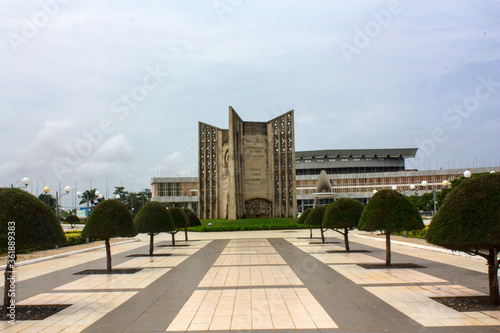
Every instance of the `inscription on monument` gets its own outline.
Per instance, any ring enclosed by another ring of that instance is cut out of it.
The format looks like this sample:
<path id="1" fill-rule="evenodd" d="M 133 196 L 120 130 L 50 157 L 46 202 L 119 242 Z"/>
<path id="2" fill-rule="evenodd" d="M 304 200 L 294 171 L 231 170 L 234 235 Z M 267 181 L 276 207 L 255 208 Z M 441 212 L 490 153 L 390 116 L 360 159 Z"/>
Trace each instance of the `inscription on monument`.
<path id="1" fill-rule="evenodd" d="M 268 145 L 267 136 L 253 134 L 255 135 L 249 135 L 243 138 L 243 148 L 244 164 L 245 166 L 243 171 L 244 181 L 244 190 L 246 198 L 263 197 L 263 191 L 267 194 L 268 182 Z"/>

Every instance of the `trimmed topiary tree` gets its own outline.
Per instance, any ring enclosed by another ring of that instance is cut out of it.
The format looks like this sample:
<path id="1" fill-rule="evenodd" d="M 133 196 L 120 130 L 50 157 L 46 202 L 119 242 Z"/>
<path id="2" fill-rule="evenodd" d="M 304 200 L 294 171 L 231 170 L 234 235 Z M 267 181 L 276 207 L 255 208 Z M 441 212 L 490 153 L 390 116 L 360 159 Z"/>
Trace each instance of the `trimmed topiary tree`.
<path id="1" fill-rule="evenodd" d="M 350 198 L 340 198 L 328 206 L 324 215 L 322 225 L 325 228 L 330 228 L 338 232 L 344 236 L 345 251 L 350 251 L 348 236 L 348 232 L 356 228 L 361 217 L 364 207 L 362 203 L 357 200 Z"/>
<path id="2" fill-rule="evenodd" d="M 184 229 L 185 231 L 185 238 L 186 242 L 188 240 L 187 231 L 187 227 L 189 227 L 189 221 L 183 209 L 176 207 L 170 207 L 168 210 L 172 218 L 173 222 L 176 227 L 176 231 L 175 232 L 171 232 L 172 234 L 172 245 L 175 245 L 175 240 L 174 236 L 180 229 Z"/>
<path id="3" fill-rule="evenodd" d="M 1 250 L 7 253 L 7 260 L 5 274 L 3 313 L 7 315 L 8 308 L 11 304 L 13 295 L 10 291 L 11 282 L 15 278 L 13 275 L 18 253 L 23 250 L 33 250 L 50 247 L 51 248 L 66 245 L 67 241 L 61 226 L 54 212 L 46 205 L 34 196 L 20 189 L 12 188 L 0 188 L 0 246 Z"/>
<path id="4" fill-rule="evenodd" d="M 183 209 L 189 221 L 189 226 L 193 227 L 197 226 L 201 226 L 202 224 L 199 218 L 191 209 L 185 208 Z"/>
<path id="5" fill-rule="evenodd" d="M 78 216 L 74 215 L 68 215 L 65 219 L 65 221 L 66 223 L 70 223 L 72 228 L 74 227 L 74 224 L 79 223 L 80 223 L 80 220 Z"/>
<path id="6" fill-rule="evenodd" d="M 158 202 L 152 201 L 144 205 L 140 210 L 134 219 L 134 224 L 137 232 L 149 234 L 150 238 L 150 242 L 149 255 L 152 256 L 154 249 L 154 236 L 161 232 L 168 232 L 176 230 L 176 228 L 169 213 L 164 205 Z"/>
<path id="7" fill-rule="evenodd" d="M 366 206 L 361 216 L 358 226 L 358 230 L 374 231 L 379 230 L 386 234 L 386 266 L 391 266 L 390 236 L 392 232 L 397 232 L 417 230 L 423 229 L 425 226 L 421 217 L 416 207 L 403 195 L 393 190 L 379 190 L 370 200 Z"/>
<path id="8" fill-rule="evenodd" d="M 327 207 L 325 206 L 319 206 L 311 210 L 304 223 L 310 226 L 311 234 L 312 236 L 312 226 L 319 226 L 320 228 L 322 241 L 323 243 L 325 242 L 323 226 L 322 227 L 323 217 Z"/>
<path id="9" fill-rule="evenodd" d="M 313 209 L 312 208 L 308 208 L 302 213 L 298 219 L 297 223 L 300 224 L 305 224 L 306 219 Z M 312 228 L 311 226 L 309 227 L 310 231 L 310 238 L 312 238 Z"/>
<path id="10" fill-rule="evenodd" d="M 476 176 L 464 181 L 450 192 L 445 198 L 441 207 L 432 220 L 426 236 L 428 242 L 450 249 L 481 256 L 487 260 L 490 296 L 490 304 L 497 306 L 500 305 L 500 301 L 498 281 L 498 275 L 500 243 L 500 174 L 495 173 Z"/>
<path id="11" fill-rule="evenodd" d="M 107 272 L 112 273 L 112 267 L 110 245 L 109 238 L 118 237 L 132 237 L 137 235 L 137 232 L 133 223 L 133 221 L 128 209 L 123 203 L 114 199 L 106 200 L 98 204 L 92 211 L 82 232 L 82 237 L 92 237 L 104 239 L 106 248 L 107 264 Z"/>
<path id="12" fill-rule="evenodd" d="M 298 219 L 297 223 L 300 224 L 305 224 L 305 221 L 312 210 L 312 208 L 309 208 L 307 209 L 302 213 Z"/>

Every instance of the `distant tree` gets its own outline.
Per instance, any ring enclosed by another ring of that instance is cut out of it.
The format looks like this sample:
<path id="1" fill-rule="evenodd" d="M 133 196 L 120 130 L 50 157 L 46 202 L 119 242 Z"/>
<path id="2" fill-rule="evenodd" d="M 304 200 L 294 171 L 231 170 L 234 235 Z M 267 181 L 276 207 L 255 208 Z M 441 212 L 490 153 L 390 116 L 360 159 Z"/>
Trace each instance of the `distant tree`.
<path id="1" fill-rule="evenodd" d="M 322 241 L 323 243 L 325 242 L 323 226 L 322 227 L 323 217 L 327 207 L 325 206 L 319 206 L 311 210 L 305 221 L 305 224 L 309 225 L 310 227 L 315 226 L 319 226 L 320 228 Z"/>
<path id="2" fill-rule="evenodd" d="M 128 209 L 122 202 L 112 199 L 114 200 L 106 200 L 96 206 L 88 218 L 85 226 L 82 232 L 82 237 L 100 238 L 105 240 L 107 261 L 107 272 L 111 274 L 112 270 L 110 244 L 110 238 L 117 237 L 132 237 L 137 235 L 137 232 L 133 223 L 133 221 Z"/>
<path id="3" fill-rule="evenodd" d="M 424 209 L 422 209 L 421 197 L 419 196 L 416 193 L 412 195 L 407 197 L 407 198 L 419 211 Z"/>
<path id="4" fill-rule="evenodd" d="M 487 260 L 490 296 L 490 304 L 497 306 L 500 305 L 500 301 L 498 281 L 498 269 L 500 261 L 498 257 L 500 250 L 500 174 L 483 174 L 461 182 L 445 198 L 441 208 L 433 218 L 426 236 L 428 242 L 450 249 L 461 251 L 474 255 L 479 255 Z"/>
<path id="5" fill-rule="evenodd" d="M 47 205 L 51 210 L 55 212 L 56 206 L 56 199 L 52 195 L 43 193 L 38 196 L 38 199 Z"/>
<path id="6" fill-rule="evenodd" d="M 175 226 L 170 215 L 165 206 L 158 202 L 152 201 L 144 205 L 135 217 L 134 222 L 137 232 L 149 234 L 150 238 L 150 242 L 149 255 L 153 256 L 154 244 L 154 236 L 161 232 L 168 232 L 176 230 Z"/>
<path id="7" fill-rule="evenodd" d="M 177 231 L 181 229 L 185 229 L 185 238 L 186 242 L 188 240 L 187 231 L 187 227 L 189 227 L 189 220 L 182 208 L 176 207 L 172 207 L 168 209 L 172 217 L 173 222 L 177 229 Z M 174 237 L 173 239 L 173 244 L 174 242 Z"/>
<path id="8" fill-rule="evenodd" d="M 148 202 L 150 201 L 151 197 L 151 189 L 145 189 L 139 192 L 133 192 L 125 191 L 125 187 L 117 186 L 112 194 L 121 196 L 118 200 L 124 203 L 129 209 L 129 210 L 135 214 Z"/>
<path id="9" fill-rule="evenodd" d="M 386 234 L 386 266 L 391 266 L 391 261 L 390 238 L 391 232 L 397 232 L 417 230 L 423 229 L 425 226 L 417 209 L 405 196 L 393 190 L 380 190 L 370 199 L 363 212 L 358 225 L 358 230 L 374 231 L 379 230 Z"/>
<path id="10" fill-rule="evenodd" d="M 325 228 L 330 228 L 338 232 L 344 236 L 345 251 L 350 251 L 348 236 L 348 232 L 356 228 L 361 217 L 364 207 L 362 203 L 357 200 L 350 198 L 341 198 L 336 200 L 331 204 L 327 208 L 324 215 L 322 225 Z"/>
<path id="11" fill-rule="evenodd" d="M 200 220 L 196 214 L 190 209 L 186 208 L 183 209 L 189 221 L 189 226 L 195 227 L 193 226 L 200 226 L 202 225 Z"/>
<path id="12" fill-rule="evenodd" d="M 74 227 L 74 224 L 79 223 L 80 223 L 80 220 L 78 216 L 74 215 L 68 215 L 65 219 L 65 221 L 66 223 L 70 223 L 72 228 Z"/>
<path id="13" fill-rule="evenodd" d="M 45 204 L 34 196 L 25 191 L 15 188 L 0 188 L 0 251 L 7 253 L 7 261 L 5 271 L 3 313 L 7 314 L 7 308 L 11 303 L 13 296 L 9 291 L 10 282 L 13 278 L 13 274 L 18 253 L 23 250 L 34 250 L 42 248 L 54 248 L 56 245 L 61 246 L 68 244 L 61 226 L 54 212 Z"/>

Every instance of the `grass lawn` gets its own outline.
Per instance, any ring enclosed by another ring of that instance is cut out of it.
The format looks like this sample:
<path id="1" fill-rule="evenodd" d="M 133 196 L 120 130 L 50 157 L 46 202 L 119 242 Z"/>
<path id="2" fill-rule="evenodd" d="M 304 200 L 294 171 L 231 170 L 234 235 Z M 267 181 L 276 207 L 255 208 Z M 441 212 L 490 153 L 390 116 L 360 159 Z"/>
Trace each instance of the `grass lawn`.
<path id="1" fill-rule="evenodd" d="M 297 218 L 256 218 L 254 219 L 224 220 L 220 219 L 207 219 L 201 220 L 202 226 L 188 228 L 189 231 L 209 232 L 226 231 L 263 230 L 301 229 L 307 229 L 308 225 L 298 224 L 297 222 Z M 207 225 L 211 222 L 211 226 Z"/>

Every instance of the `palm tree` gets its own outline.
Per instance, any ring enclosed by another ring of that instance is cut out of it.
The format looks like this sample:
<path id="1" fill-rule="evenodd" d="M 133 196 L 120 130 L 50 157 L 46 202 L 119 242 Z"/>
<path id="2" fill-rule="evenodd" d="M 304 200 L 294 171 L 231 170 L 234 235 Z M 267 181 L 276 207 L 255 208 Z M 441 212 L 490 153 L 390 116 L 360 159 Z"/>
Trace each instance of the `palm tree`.
<path id="1" fill-rule="evenodd" d="M 97 203 L 104 201 L 104 198 L 99 198 L 99 195 L 96 194 L 97 190 L 97 189 L 93 188 L 95 189 L 88 190 L 84 192 L 81 196 L 81 200 L 79 204 L 87 204 L 87 217 L 89 214 L 89 205 L 92 205 L 92 207 Z"/>

